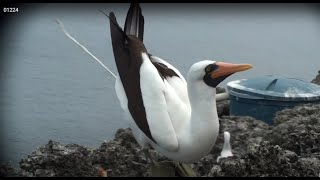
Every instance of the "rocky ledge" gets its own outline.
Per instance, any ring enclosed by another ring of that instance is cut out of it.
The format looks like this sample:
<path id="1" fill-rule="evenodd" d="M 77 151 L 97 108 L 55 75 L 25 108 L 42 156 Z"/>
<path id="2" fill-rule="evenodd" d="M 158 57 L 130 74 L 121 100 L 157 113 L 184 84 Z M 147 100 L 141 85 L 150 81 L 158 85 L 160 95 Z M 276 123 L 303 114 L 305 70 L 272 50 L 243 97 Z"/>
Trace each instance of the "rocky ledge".
<path id="1" fill-rule="evenodd" d="M 289 109 L 284 110 L 277 113 L 274 119 L 274 125 L 270 126 L 263 122 L 250 117 L 244 117 L 228 116 L 228 101 L 217 104 L 220 120 L 220 130 L 218 138 L 214 147 L 210 153 L 199 161 L 192 164 L 193 169 L 198 173 L 198 176 L 269 176 L 306 176 L 319 177 L 320 173 L 320 104 L 308 104 Z M 114 139 L 102 143 L 98 149 L 90 148 L 74 144 L 64 144 L 50 140 L 47 144 L 38 148 L 31 154 L 20 161 L 20 168 L 15 168 L 8 164 L 0 164 L 0 176 L 110 176 L 150 176 L 148 171 L 150 166 L 147 162 L 141 149 L 135 140 L 130 129 L 119 129 L 116 133 Z M 230 142 L 234 156 L 221 159 L 218 164 L 216 160 L 220 154 L 224 142 L 223 135 L 224 130 L 230 132 L 231 136 Z M 156 161 L 161 161 L 167 159 L 151 149 L 151 154 Z M 319 74 L 313 82 L 319 83 Z"/>

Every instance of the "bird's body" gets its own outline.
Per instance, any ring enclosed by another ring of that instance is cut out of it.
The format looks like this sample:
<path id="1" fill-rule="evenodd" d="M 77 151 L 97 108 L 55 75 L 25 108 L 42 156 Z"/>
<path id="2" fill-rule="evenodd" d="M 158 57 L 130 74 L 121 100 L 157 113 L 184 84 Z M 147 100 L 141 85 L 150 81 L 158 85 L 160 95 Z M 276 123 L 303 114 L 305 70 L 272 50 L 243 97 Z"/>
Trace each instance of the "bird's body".
<path id="1" fill-rule="evenodd" d="M 233 73 L 251 68 L 251 66 L 246 64 L 245 65 L 222 63 L 209 60 L 200 61 L 192 65 L 188 73 L 187 80 L 185 80 L 179 71 L 167 62 L 159 58 L 148 53 L 142 41 L 143 33 L 141 30 L 144 22 L 140 7 L 136 6 L 131 6 L 128 12 L 124 32 L 119 26 L 113 13 L 109 13 L 112 42 L 114 55 L 118 71 L 115 86 L 116 93 L 122 108 L 127 115 L 131 129 L 138 143 L 144 148 L 151 147 L 170 159 L 179 162 L 188 163 L 192 163 L 199 160 L 209 152 L 215 143 L 219 130 L 219 122 L 216 107 L 215 95 L 216 93 L 215 88 L 220 82 Z M 132 13 L 133 9 L 137 13 Z"/>
<path id="2" fill-rule="evenodd" d="M 122 108 L 128 116 L 130 126 L 137 141 L 142 147 L 148 147 L 149 145 L 168 158 L 179 162 L 190 163 L 198 160 L 209 152 L 214 144 L 219 130 L 219 123 L 215 103 L 215 90 L 202 82 L 197 83 L 192 81 L 192 77 L 188 77 L 187 82 L 184 79 L 177 76 L 167 77 L 163 80 L 148 56 L 144 53 L 143 58 L 143 62 L 140 68 L 140 81 L 143 103 L 146 111 L 147 119 L 152 136 L 156 142 L 147 137 L 143 131 L 139 128 L 129 112 L 128 105 L 128 100 L 126 95 L 120 77 L 116 78 L 116 92 Z M 207 61 L 202 63 L 205 65 L 212 63 L 212 61 Z M 165 64 L 169 67 L 169 62 Z M 181 74 L 177 70 L 177 74 Z M 189 90 L 187 85 L 189 85 Z"/>

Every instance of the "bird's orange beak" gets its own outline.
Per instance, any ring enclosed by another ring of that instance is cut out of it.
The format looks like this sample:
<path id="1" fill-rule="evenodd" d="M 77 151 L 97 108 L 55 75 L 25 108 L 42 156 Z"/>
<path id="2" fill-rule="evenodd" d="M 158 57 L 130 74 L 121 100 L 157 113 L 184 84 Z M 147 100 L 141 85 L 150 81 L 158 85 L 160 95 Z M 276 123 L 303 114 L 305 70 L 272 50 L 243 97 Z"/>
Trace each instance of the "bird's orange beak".
<path id="1" fill-rule="evenodd" d="M 232 74 L 238 72 L 247 70 L 252 68 L 253 66 L 249 64 L 236 64 L 220 62 L 217 62 L 216 64 L 219 68 L 211 73 L 211 78 L 215 79 L 216 78 L 223 76 Z"/>

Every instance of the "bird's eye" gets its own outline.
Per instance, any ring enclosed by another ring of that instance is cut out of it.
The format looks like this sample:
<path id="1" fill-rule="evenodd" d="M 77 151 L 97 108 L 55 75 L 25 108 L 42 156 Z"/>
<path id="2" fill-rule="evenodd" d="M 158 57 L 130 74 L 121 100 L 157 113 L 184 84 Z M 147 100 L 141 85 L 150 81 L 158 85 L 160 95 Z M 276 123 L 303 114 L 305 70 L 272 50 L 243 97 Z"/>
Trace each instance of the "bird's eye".
<path id="1" fill-rule="evenodd" d="M 206 72 L 210 72 L 211 70 L 211 66 L 207 66 L 205 69 Z"/>

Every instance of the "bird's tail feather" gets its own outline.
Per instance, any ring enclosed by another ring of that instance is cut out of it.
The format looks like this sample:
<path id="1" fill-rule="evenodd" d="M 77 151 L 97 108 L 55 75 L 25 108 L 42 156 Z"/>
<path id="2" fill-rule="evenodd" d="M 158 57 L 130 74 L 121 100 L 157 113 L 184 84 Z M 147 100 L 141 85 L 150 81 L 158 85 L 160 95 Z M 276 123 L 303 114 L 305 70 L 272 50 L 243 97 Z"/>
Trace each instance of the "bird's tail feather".
<path id="1" fill-rule="evenodd" d="M 108 15 L 102 11 L 100 9 L 100 13 L 101 12 L 108 17 L 110 21 L 111 27 L 115 27 L 124 37 L 124 38 L 128 38 L 127 34 L 124 32 L 117 22 L 116 18 L 113 12 L 110 12 L 109 15 Z"/>
<path id="2" fill-rule="evenodd" d="M 133 35 L 140 39 L 143 43 L 144 27 L 144 18 L 142 14 L 141 8 L 139 4 L 140 3 L 131 3 L 130 7 L 127 14 L 124 28 L 124 32 L 128 35 Z"/>

